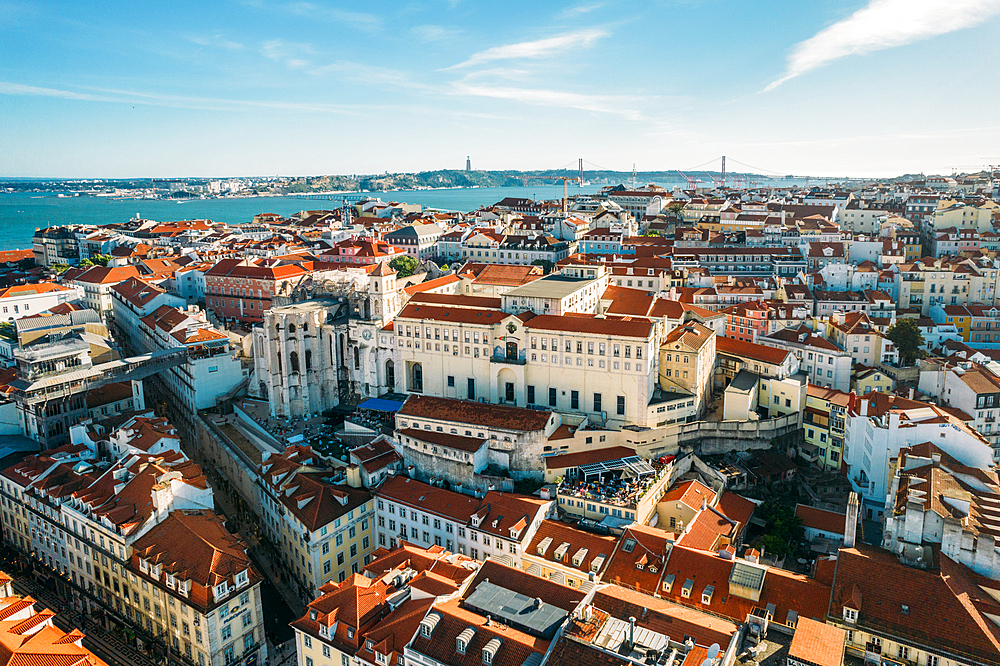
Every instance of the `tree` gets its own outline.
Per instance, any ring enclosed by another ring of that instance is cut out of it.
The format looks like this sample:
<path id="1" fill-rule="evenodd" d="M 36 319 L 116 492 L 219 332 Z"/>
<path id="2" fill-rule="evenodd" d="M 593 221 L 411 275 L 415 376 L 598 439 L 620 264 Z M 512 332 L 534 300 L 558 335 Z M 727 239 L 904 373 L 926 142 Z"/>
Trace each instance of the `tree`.
<path id="1" fill-rule="evenodd" d="M 419 264 L 417 260 L 409 256 L 403 255 L 394 259 L 389 263 L 390 267 L 396 271 L 398 278 L 403 278 L 411 276 L 414 274 Z"/>
<path id="2" fill-rule="evenodd" d="M 924 341 L 921 331 L 913 319 L 905 318 L 899 320 L 888 329 L 886 336 L 899 349 L 901 365 L 905 367 L 913 364 L 917 358 L 922 357 Z"/>
<path id="3" fill-rule="evenodd" d="M 555 265 L 552 261 L 542 259 L 538 259 L 531 262 L 533 266 L 534 265 L 541 266 L 543 269 L 543 273 L 547 275 L 552 271 Z"/>
<path id="4" fill-rule="evenodd" d="M 766 532 L 755 540 L 754 545 L 777 558 L 792 553 L 793 544 L 801 541 L 804 536 L 804 531 L 801 520 L 794 515 L 794 509 L 775 497 L 764 502 L 757 511 L 757 515 L 766 520 Z"/>
<path id="5" fill-rule="evenodd" d="M 85 268 L 87 267 L 98 266 L 106 267 L 112 258 L 108 255 L 102 255 L 98 254 L 88 258 L 84 259 L 78 263 L 78 267 Z"/>
<path id="6" fill-rule="evenodd" d="M 680 218 L 683 212 L 684 208 L 684 204 L 679 202 L 675 202 L 668 205 L 667 210 L 676 218 Z"/>

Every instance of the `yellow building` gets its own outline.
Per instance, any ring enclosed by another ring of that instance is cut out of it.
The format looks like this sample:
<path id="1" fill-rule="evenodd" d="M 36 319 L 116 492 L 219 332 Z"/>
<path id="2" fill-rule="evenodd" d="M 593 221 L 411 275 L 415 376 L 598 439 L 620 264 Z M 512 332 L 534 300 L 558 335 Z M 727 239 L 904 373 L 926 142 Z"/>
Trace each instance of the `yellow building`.
<path id="1" fill-rule="evenodd" d="M 877 368 L 867 368 L 857 373 L 852 379 L 852 390 L 858 395 L 866 395 L 871 392 L 890 393 L 893 389 L 895 385 L 893 378 Z"/>
<path id="2" fill-rule="evenodd" d="M 807 390 L 806 405 L 803 416 L 803 422 L 805 445 L 800 453 L 801 456 L 827 470 L 839 470 L 841 466 L 845 433 L 846 413 L 853 394 L 809 384 Z"/>
<path id="3" fill-rule="evenodd" d="M 367 489 L 346 484 L 335 484 L 330 481 L 330 472 L 313 466 L 312 451 L 307 447 L 289 447 L 282 455 L 265 458 L 259 468 L 258 499 L 262 512 L 262 526 L 264 534 L 278 550 L 282 563 L 298 585 L 300 595 L 306 600 L 313 598 L 324 583 L 332 580 L 341 582 L 362 569 L 374 548 L 373 526 L 375 519 L 373 497 Z M 361 479 L 355 474 L 348 478 L 360 487 Z"/>
<path id="4" fill-rule="evenodd" d="M 222 518 L 209 511 L 175 511 L 135 542 L 128 566 L 128 585 L 121 591 L 126 600 L 126 615 L 170 643 L 171 649 L 199 666 L 224 666 L 238 662 L 247 663 L 254 657 L 258 663 L 267 663 L 267 649 L 260 586 L 261 578 L 252 565 L 243 542 L 225 529 Z"/>

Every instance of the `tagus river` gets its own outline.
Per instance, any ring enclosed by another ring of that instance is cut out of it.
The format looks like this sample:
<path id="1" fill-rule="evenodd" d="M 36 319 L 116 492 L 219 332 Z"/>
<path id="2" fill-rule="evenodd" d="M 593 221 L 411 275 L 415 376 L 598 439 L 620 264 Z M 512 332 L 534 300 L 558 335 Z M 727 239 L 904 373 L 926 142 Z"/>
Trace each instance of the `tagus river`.
<path id="1" fill-rule="evenodd" d="M 284 196 L 181 200 L 116 199 L 86 196 L 59 196 L 43 193 L 0 193 L 0 250 L 29 249 L 35 228 L 71 224 L 101 224 L 120 223 L 136 216 L 159 221 L 171 221 L 185 219 L 208 219 L 233 225 L 249 223 L 256 214 L 267 212 L 288 215 L 303 210 L 333 209 L 342 205 L 340 200 L 309 200 L 292 195 Z M 419 204 L 425 207 L 445 210 L 470 211 L 496 202 L 506 197 L 557 199 L 562 197 L 562 185 L 533 187 L 468 188 L 396 191 L 363 193 L 383 200 Z M 570 186 L 569 194 L 597 192 L 601 186 L 581 187 Z"/>

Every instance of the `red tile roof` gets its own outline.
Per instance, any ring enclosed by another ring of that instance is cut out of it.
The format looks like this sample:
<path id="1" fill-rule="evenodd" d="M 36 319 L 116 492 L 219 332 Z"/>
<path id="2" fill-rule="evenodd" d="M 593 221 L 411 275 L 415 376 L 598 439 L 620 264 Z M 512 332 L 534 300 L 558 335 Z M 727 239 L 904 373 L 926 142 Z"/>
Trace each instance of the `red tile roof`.
<path id="1" fill-rule="evenodd" d="M 542 558 L 551 562 L 556 562 L 555 552 L 564 542 L 570 545 L 560 563 L 567 567 L 574 568 L 585 574 L 591 572 L 594 561 L 603 556 L 603 561 L 596 573 L 601 576 L 618 542 L 615 537 L 598 535 L 555 520 L 543 520 L 527 548 L 524 554 Z M 587 553 L 579 565 L 573 565 L 573 557 L 581 549 L 586 549 Z M 543 556 L 538 554 L 538 546 L 546 537 L 551 540 Z"/>
<path id="2" fill-rule="evenodd" d="M 840 549 L 829 611 L 831 618 L 842 618 L 844 605 L 858 606 L 857 627 L 895 636 L 913 643 L 927 645 L 959 655 L 959 661 L 977 661 L 990 664 L 1000 664 L 1000 628 L 987 615 L 1000 616 L 1000 604 L 985 588 L 1000 594 L 1000 583 L 980 576 L 944 555 L 939 555 L 940 570 L 926 571 L 902 565 L 896 555 L 883 549 L 862 544 L 857 549 Z"/>
<path id="3" fill-rule="evenodd" d="M 789 659 L 793 659 L 818 666 L 842 666 L 844 659 L 844 653 L 846 645 L 847 632 L 838 627 L 808 618 L 803 618 L 798 621 L 788 652 Z"/>
<path id="4" fill-rule="evenodd" d="M 544 457 L 546 468 L 555 469 L 570 468 L 597 462 L 601 462 L 635 456 L 635 450 L 631 448 L 622 446 L 609 447 Z"/>
<path id="5" fill-rule="evenodd" d="M 795 516 L 801 519 L 803 527 L 810 528 L 830 533 L 843 535 L 846 523 L 846 514 L 839 513 L 797 503 L 795 511 Z"/>
<path id="6" fill-rule="evenodd" d="M 716 349 L 717 353 L 755 360 L 774 365 L 781 365 L 791 352 L 762 345 L 720 336 L 716 339 Z"/>
<path id="7" fill-rule="evenodd" d="M 610 585 L 597 590 L 592 605 L 609 613 L 611 617 L 619 619 L 636 618 L 638 626 L 669 636 L 673 641 L 682 642 L 685 636 L 691 636 L 698 645 L 706 646 L 716 643 L 727 646 L 740 627 L 734 622 L 659 598 L 616 585 Z"/>
<path id="8" fill-rule="evenodd" d="M 209 511 L 174 511 L 135 542 L 130 567 L 138 576 L 149 577 L 141 572 L 140 559 L 144 559 L 153 565 L 160 565 L 165 573 L 171 573 L 181 581 L 191 580 L 193 584 L 189 594 L 190 602 L 207 614 L 222 601 L 214 598 L 212 587 L 228 581 L 230 589 L 235 588 L 235 575 L 247 570 L 251 586 L 262 580 L 250 561 L 244 542 L 225 528 L 222 518 Z"/>
<path id="9" fill-rule="evenodd" d="M 415 394 L 411 394 L 397 413 L 397 421 L 402 417 L 416 418 L 461 423 L 471 426 L 480 426 L 484 428 L 532 432 L 545 429 L 552 415 L 551 412 L 503 405 L 497 405 Z"/>

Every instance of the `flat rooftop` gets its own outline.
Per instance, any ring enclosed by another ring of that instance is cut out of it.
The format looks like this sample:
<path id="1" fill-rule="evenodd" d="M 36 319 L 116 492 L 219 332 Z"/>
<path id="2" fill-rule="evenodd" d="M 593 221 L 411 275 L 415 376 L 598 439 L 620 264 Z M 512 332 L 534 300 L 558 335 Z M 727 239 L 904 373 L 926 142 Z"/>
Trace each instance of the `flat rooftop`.
<path id="1" fill-rule="evenodd" d="M 577 278 L 558 275 L 550 275 L 538 279 L 524 285 L 511 289 L 504 294 L 504 298 L 511 297 L 526 297 L 563 298 L 598 281 L 599 278 Z"/>

